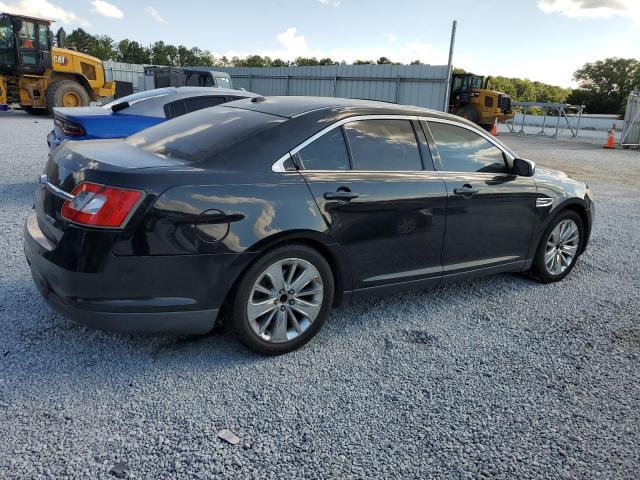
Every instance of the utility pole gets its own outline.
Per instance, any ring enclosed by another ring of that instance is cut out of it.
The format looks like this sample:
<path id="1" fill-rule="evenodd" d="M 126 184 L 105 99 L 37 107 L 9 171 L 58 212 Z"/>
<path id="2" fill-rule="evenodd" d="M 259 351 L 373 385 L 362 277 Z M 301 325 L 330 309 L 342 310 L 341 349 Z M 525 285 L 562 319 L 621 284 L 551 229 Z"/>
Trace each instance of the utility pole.
<path id="1" fill-rule="evenodd" d="M 449 107 L 451 84 L 453 66 L 452 64 L 454 48 L 456 31 L 457 27 L 457 20 L 454 20 L 452 26 L 450 46 L 449 53 L 448 64 L 447 83 L 445 87 L 445 93 L 443 111 L 447 112 Z"/>

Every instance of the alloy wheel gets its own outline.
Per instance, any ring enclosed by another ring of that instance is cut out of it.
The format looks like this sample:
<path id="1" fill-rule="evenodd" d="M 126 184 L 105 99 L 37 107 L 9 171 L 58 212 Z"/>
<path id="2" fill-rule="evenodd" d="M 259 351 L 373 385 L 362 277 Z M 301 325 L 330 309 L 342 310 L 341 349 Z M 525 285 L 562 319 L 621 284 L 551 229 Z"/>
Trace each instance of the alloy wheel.
<path id="1" fill-rule="evenodd" d="M 544 259 L 547 272 L 552 275 L 559 275 L 565 272 L 574 262 L 579 245 L 579 229 L 575 221 L 569 219 L 565 219 L 557 224 L 550 234 L 546 244 Z"/>
<path id="2" fill-rule="evenodd" d="M 264 270 L 258 277 L 251 290 L 247 304 L 247 317 L 253 331 L 263 340 L 274 343 L 283 343 L 293 340 L 306 331 L 315 320 L 321 309 L 324 292 L 322 278 L 317 268 L 307 261 L 299 258 L 288 258 L 274 263 Z"/>

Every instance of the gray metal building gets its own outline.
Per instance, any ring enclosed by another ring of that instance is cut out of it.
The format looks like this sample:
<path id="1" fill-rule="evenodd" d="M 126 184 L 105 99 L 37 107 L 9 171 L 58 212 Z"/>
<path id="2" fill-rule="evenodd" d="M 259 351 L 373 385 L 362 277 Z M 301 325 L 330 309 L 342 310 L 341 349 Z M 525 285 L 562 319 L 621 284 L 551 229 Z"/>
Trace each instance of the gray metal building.
<path id="1" fill-rule="evenodd" d="M 448 66 L 416 65 L 331 65 L 325 66 L 257 68 L 251 67 L 212 67 L 210 70 L 227 72 L 231 77 L 235 87 L 268 96 L 275 95 L 334 96 L 339 97 L 370 99 L 413 105 L 442 110 L 448 86 L 447 78 Z M 127 81 L 132 82 L 136 91 L 145 89 L 143 65 L 133 65 L 114 62 L 104 62 L 108 79 Z"/>

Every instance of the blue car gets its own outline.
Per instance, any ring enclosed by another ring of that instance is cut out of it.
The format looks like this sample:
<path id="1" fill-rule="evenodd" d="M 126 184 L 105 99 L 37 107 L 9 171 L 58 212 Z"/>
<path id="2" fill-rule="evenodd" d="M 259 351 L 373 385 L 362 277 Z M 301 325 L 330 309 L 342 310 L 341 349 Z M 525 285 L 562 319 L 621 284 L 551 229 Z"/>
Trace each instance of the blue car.
<path id="1" fill-rule="evenodd" d="M 54 128 L 47 136 L 47 142 L 51 151 L 66 140 L 110 139 L 123 138 L 164 121 L 201 109 L 244 98 L 259 96 L 245 91 L 211 87 L 187 87 L 169 87 L 145 91 L 126 96 L 101 106 L 77 107 L 54 107 Z"/>

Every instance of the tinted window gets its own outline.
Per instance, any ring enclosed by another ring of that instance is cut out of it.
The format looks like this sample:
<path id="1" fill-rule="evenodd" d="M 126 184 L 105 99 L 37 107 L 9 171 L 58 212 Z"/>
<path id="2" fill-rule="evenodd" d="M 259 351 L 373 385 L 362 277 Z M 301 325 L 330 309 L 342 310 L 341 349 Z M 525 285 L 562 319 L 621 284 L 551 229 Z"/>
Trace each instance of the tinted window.
<path id="1" fill-rule="evenodd" d="M 298 157 L 301 162 L 302 168 L 310 170 L 348 170 L 350 167 L 348 154 L 344 140 L 343 133 L 341 128 L 335 128 L 314 141 L 298 152 Z"/>
<path id="2" fill-rule="evenodd" d="M 232 146 L 244 141 L 281 123 L 284 118 L 253 111 L 221 106 L 214 109 L 205 109 L 167 121 L 130 136 L 125 140 L 129 144 L 157 154 L 190 162 L 194 162 L 206 159 Z"/>
<path id="3" fill-rule="evenodd" d="M 185 114 L 186 112 L 185 102 L 182 99 L 177 101 L 172 102 L 165 105 L 164 106 L 165 117 L 168 119 L 174 118 Z"/>
<path id="4" fill-rule="evenodd" d="M 200 96 L 202 97 L 197 97 L 186 99 L 185 102 L 186 111 L 187 113 L 218 105 L 219 105 L 225 102 L 225 96 Z"/>
<path id="5" fill-rule="evenodd" d="M 43 24 L 39 24 L 38 27 L 38 31 L 39 45 L 40 49 L 44 50 L 48 50 L 48 43 L 49 39 L 48 38 L 49 30 L 48 26 Z"/>
<path id="6" fill-rule="evenodd" d="M 365 120 L 351 122 L 344 125 L 352 156 L 353 168 L 359 170 L 422 170 L 422 164 L 413 128 L 411 122 L 407 120 Z"/>
<path id="7" fill-rule="evenodd" d="M 429 122 L 429 126 L 437 146 L 443 170 L 455 172 L 480 172 L 501 173 L 506 172 L 505 160 L 502 151 L 493 144 L 478 134 L 465 128 L 441 123 Z"/>

